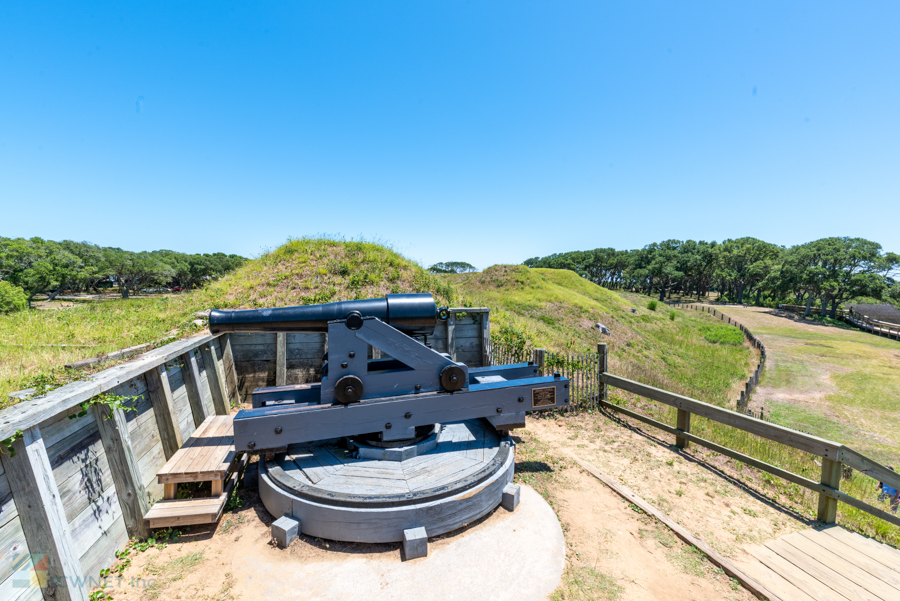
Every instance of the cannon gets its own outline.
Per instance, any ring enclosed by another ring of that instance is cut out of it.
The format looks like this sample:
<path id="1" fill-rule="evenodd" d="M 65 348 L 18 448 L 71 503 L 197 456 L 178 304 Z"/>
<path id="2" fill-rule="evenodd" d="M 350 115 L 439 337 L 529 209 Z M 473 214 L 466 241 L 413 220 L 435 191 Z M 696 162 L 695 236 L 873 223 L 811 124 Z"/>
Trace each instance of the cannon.
<path id="1" fill-rule="evenodd" d="M 304 533 L 331 539 L 361 542 L 402 541 L 405 529 L 425 527 L 430 537 L 452 530 L 495 508 L 510 491 L 514 462 L 514 445 L 508 430 L 524 426 L 527 412 L 562 407 L 569 403 L 569 382 L 558 374 L 543 377 L 533 362 L 473 368 L 431 348 L 428 341 L 439 321 L 449 318 L 449 309 L 437 307 L 431 294 L 391 294 L 383 298 L 294 307 L 232 311 L 212 310 L 209 319 L 210 332 L 327 332 L 327 349 L 320 382 L 260 388 L 251 392 L 252 408 L 241 410 L 234 418 L 235 450 L 260 454 L 260 495 L 272 515 L 291 515 L 301 522 Z M 369 359 L 370 349 L 378 349 L 385 356 Z"/>

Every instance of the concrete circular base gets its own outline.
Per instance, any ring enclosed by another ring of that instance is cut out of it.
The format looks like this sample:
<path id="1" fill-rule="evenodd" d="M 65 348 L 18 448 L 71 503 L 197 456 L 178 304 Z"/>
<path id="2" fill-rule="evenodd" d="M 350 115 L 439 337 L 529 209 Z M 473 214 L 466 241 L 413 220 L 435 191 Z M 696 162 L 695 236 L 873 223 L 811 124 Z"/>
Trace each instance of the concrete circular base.
<path id="1" fill-rule="evenodd" d="M 261 498 L 268 511 L 276 517 L 288 515 L 299 521 L 301 534 L 339 541 L 371 543 L 402 541 L 404 530 L 423 527 L 430 538 L 455 530 L 482 517 L 500 504 L 504 487 L 513 480 L 514 450 L 509 436 L 499 437 L 490 424 L 481 420 L 467 420 L 443 425 L 432 451 L 400 462 L 359 458 L 339 440 L 292 446 L 284 454 L 260 463 L 259 488 Z"/>
<path id="2" fill-rule="evenodd" d="M 323 601 L 345 601 L 349 599 L 365 599 L 369 601 L 406 601 L 414 598 L 444 601 L 487 599 L 498 601 L 544 601 L 558 586 L 564 566 L 565 544 L 562 530 L 554 512 L 539 494 L 524 484 L 520 492 L 520 504 L 512 514 L 500 507 L 480 524 L 430 543 L 428 557 L 402 562 L 399 553 L 365 553 L 362 548 L 352 554 L 323 552 L 322 560 L 296 559 L 290 550 L 280 550 L 269 557 L 253 555 L 242 556 L 231 565 L 238 584 L 233 591 L 242 598 L 288 601 L 302 598 Z"/>

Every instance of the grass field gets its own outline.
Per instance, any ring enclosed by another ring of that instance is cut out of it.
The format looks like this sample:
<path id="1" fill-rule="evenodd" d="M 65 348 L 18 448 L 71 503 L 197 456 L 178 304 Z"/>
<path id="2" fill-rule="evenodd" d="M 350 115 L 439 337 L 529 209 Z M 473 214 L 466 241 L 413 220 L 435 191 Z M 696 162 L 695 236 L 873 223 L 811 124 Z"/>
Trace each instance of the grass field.
<path id="1" fill-rule="evenodd" d="M 768 309 L 729 307 L 723 310 L 749 327 L 767 346 L 771 359 L 758 391 L 753 396 L 753 407 L 763 407 L 776 422 L 850 445 L 881 463 L 900 464 L 900 343 L 845 326 L 837 327 Z"/>

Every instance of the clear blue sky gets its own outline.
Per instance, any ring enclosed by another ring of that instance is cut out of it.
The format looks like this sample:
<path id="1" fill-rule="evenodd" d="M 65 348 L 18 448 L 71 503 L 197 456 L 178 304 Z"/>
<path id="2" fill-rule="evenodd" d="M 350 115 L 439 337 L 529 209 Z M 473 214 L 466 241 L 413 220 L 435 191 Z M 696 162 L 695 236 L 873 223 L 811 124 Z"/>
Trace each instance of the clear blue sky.
<path id="1" fill-rule="evenodd" d="M 226 251 L 252 256 L 291 237 L 324 233 L 383 240 L 423 264 L 462 259 L 481 267 L 561 251 L 599 247 L 634 248 L 666 238 L 722 239 L 749 235 L 787 245 L 833 235 L 864 236 L 900 252 L 900 5 L 896 2 L 458 2 L 154 2 L 150 3 L 28 2 L 0 2 L 0 235 L 83 240 L 135 250 Z"/>

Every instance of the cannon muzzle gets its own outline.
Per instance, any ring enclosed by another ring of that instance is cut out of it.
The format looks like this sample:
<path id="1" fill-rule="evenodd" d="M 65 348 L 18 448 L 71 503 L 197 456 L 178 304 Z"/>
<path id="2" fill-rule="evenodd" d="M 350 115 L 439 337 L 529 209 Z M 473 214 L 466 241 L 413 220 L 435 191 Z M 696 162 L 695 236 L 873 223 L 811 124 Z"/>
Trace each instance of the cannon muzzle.
<path id="1" fill-rule="evenodd" d="M 327 332 L 329 321 L 345 319 L 351 314 L 358 313 L 363 317 L 375 317 L 409 335 L 432 335 L 439 315 L 437 307 L 431 294 L 390 294 L 383 298 L 338 302 L 324 304 L 277 308 L 227 311 L 215 309 L 211 311 L 209 318 L 209 329 L 212 334 L 235 332 Z"/>

